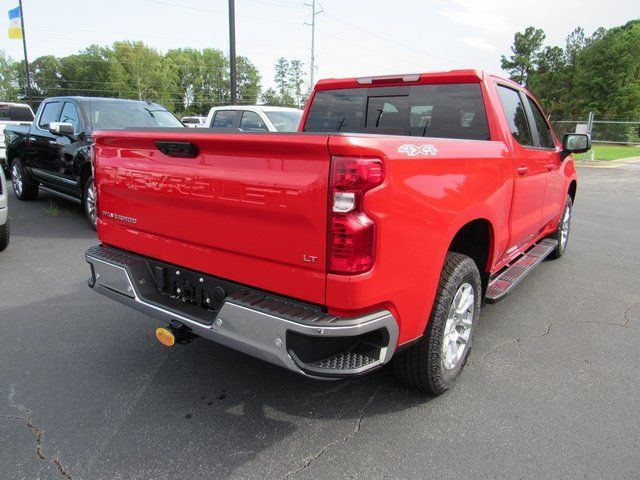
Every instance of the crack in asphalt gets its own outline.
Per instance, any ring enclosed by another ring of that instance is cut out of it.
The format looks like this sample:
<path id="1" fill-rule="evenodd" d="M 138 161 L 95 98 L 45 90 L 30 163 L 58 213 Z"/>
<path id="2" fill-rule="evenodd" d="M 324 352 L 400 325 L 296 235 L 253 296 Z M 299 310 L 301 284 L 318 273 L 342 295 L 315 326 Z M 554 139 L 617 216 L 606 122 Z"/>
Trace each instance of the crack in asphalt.
<path id="1" fill-rule="evenodd" d="M 346 443 L 359 433 L 367 410 L 382 388 L 383 388 L 387 385 L 379 385 L 364 404 L 360 412 L 360 414 L 355 426 L 350 433 L 345 436 L 336 439 L 324 446 L 315 454 L 307 458 L 301 466 L 282 477 L 282 480 L 286 480 L 304 470 L 320 457 L 325 454 L 326 451 L 340 443 Z"/>
<path id="2" fill-rule="evenodd" d="M 19 410 L 24 414 L 22 415 L 0 415 L 0 418 L 5 419 L 22 421 L 24 426 L 33 432 L 35 438 L 36 454 L 40 460 L 48 462 L 54 465 L 61 476 L 67 479 L 72 479 L 71 475 L 63 466 L 57 457 L 49 457 L 44 454 L 42 444 L 42 436 L 45 432 L 31 420 L 31 414 L 30 410 L 14 401 L 15 393 L 15 389 L 13 385 L 10 386 L 9 401 L 10 406 Z"/>
<path id="3" fill-rule="evenodd" d="M 640 305 L 640 300 L 626 307 L 623 313 L 624 323 L 610 322 L 604 322 L 588 320 L 580 321 L 565 321 L 551 322 L 546 325 L 544 333 L 536 335 L 531 335 L 519 337 L 515 339 L 508 340 L 492 346 L 489 351 L 484 354 L 480 360 L 479 364 L 483 363 L 489 355 L 493 353 L 497 350 L 508 345 L 515 343 L 520 357 L 524 360 L 524 356 L 520 348 L 520 343 L 525 340 L 527 340 L 544 337 L 549 335 L 553 326 L 571 324 L 594 324 L 612 326 L 624 328 L 630 328 L 632 321 L 628 313 L 634 308 Z"/>

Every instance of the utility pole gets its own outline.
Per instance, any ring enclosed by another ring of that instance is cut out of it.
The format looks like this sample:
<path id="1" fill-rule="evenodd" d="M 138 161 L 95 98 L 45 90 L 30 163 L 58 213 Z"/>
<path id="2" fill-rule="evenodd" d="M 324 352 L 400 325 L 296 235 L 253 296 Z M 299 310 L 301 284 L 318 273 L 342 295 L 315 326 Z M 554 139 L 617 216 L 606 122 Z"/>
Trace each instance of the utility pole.
<path id="1" fill-rule="evenodd" d="M 24 24 L 24 12 L 22 4 L 22 0 L 19 0 L 20 16 L 22 33 L 22 37 L 24 54 L 26 75 L 26 94 L 28 103 L 31 104 L 30 78 L 28 57 L 27 55 L 26 38 L 26 34 Z"/>
<path id="2" fill-rule="evenodd" d="M 316 0 L 311 0 L 311 3 L 305 3 L 305 6 L 311 7 L 311 22 L 305 22 L 305 25 L 311 25 L 311 48 L 310 71 L 310 89 L 312 89 L 314 85 L 315 63 L 315 17 L 324 11 L 320 5 L 320 10 L 316 10 Z"/>
<path id="3" fill-rule="evenodd" d="M 229 0 L 229 31 L 230 53 L 230 103 L 234 106 L 237 102 L 237 95 L 236 86 L 237 82 L 236 61 L 235 31 L 235 0 Z"/>

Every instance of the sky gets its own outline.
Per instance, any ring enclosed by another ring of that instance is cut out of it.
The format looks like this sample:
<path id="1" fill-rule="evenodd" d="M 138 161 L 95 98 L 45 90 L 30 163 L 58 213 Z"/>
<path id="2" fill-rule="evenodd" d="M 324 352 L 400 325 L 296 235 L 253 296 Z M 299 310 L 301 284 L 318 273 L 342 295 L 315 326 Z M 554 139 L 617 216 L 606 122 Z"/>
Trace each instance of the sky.
<path id="1" fill-rule="evenodd" d="M 545 30 L 547 45 L 564 45 L 565 37 L 579 25 L 589 34 L 599 27 L 612 27 L 640 17 L 640 0 L 507 0 L 316 0 L 318 10 L 323 10 L 316 18 L 316 78 L 346 77 L 439 71 L 461 68 L 475 68 L 501 74 L 500 55 L 509 53 L 514 33 L 532 25 Z M 48 54 L 63 56 L 75 53 L 92 43 L 108 45 L 117 40 L 141 40 L 162 52 L 172 48 L 187 47 L 198 48 L 215 47 L 228 53 L 228 0 L 62 0 L 23 0 L 26 25 L 28 52 L 31 59 Z M 274 65 L 278 57 L 302 60 L 309 69 L 311 37 L 310 18 L 311 7 L 305 5 L 305 0 L 236 0 L 236 36 L 237 54 L 247 56 L 261 72 L 263 87 L 273 86 Z M 0 0 L 0 49 L 16 60 L 23 57 L 21 41 L 7 39 L 8 11 L 17 5 L 18 0 Z"/>

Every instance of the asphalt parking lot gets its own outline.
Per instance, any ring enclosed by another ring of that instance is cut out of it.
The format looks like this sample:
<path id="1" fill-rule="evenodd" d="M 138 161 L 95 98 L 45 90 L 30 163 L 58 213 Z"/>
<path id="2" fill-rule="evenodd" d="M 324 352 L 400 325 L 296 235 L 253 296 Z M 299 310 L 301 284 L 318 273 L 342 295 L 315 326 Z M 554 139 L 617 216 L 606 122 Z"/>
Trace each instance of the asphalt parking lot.
<path id="1" fill-rule="evenodd" d="M 480 328 L 470 359 L 456 387 L 438 398 L 424 398 L 397 383 L 388 368 L 361 379 L 339 382 L 315 382 L 203 340 L 169 350 L 156 342 L 151 322 L 146 317 L 92 292 L 85 283 L 89 272 L 82 253 L 97 241 L 77 207 L 43 193 L 38 201 L 26 203 L 10 198 L 11 245 L 0 257 L 0 477 L 10 479 L 163 479 L 220 478 L 264 479 L 413 478 L 536 478 L 640 478 L 640 174 L 632 169 L 582 169 L 568 253 L 560 260 L 543 262 L 505 301 L 483 308 Z"/>

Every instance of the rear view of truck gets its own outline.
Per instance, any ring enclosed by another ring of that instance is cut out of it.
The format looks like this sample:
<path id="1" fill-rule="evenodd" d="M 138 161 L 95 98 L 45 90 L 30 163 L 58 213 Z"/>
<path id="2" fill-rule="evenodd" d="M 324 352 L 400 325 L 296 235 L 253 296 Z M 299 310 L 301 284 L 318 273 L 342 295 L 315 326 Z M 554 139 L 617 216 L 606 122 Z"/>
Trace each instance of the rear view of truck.
<path id="1" fill-rule="evenodd" d="M 389 360 L 397 343 L 398 329 L 391 313 L 383 308 L 346 317 L 329 313 L 325 307 L 327 269 L 352 274 L 370 270 L 373 259 L 373 227 L 363 212 L 355 212 L 356 196 L 383 182 L 381 161 L 330 157 L 327 135 L 205 134 L 195 135 L 179 130 L 167 132 L 100 132 L 95 135 L 95 168 L 100 216 L 98 231 L 102 244 L 86 253 L 91 266 L 93 288 L 169 324 L 169 329 L 158 332 L 173 341 L 188 342 L 197 334 L 298 372 L 316 376 L 344 376 L 374 369 Z M 349 188 L 349 194 L 336 194 L 335 205 L 329 206 L 329 191 Z"/>
<path id="2" fill-rule="evenodd" d="M 431 74 L 320 81 L 316 86 L 298 133 L 222 133 L 212 130 L 167 129 L 94 133 L 99 245 L 86 252 L 92 271 L 89 286 L 166 324 L 155 332 L 163 344 L 188 343 L 199 335 L 297 372 L 314 377 L 346 377 L 375 370 L 392 359 L 399 377 L 417 389 L 438 394 L 450 388 L 469 355 L 483 299 L 496 302 L 548 255 L 560 256 L 566 246 L 576 179 L 569 153 L 588 149 L 588 138 L 576 138 L 561 147 L 549 128 L 544 146 L 539 132 L 547 128 L 531 95 L 512 82 L 467 70 Z M 525 149 L 519 144 L 515 132 L 531 126 Z"/>

